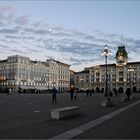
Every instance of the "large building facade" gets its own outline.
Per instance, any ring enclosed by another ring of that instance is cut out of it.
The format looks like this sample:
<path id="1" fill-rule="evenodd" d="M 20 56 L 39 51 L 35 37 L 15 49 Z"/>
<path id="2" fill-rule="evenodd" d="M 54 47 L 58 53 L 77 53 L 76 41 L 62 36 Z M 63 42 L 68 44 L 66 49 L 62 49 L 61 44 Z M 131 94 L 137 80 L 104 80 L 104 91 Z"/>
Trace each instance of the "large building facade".
<path id="1" fill-rule="evenodd" d="M 70 66 L 70 65 L 63 63 L 59 61 L 54 60 L 54 62 L 56 62 L 58 66 L 58 70 L 57 68 L 58 74 L 58 91 L 62 92 L 66 92 L 69 91 L 70 83 L 70 68 L 69 70 Z"/>
<path id="2" fill-rule="evenodd" d="M 106 76 L 106 65 L 98 65 L 88 68 L 87 67 L 84 71 L 80 72 L 77 72 L 74 77 L 75 84 L 75 88 L 79 89 L 80 90 L 93 89 L 97 92 L 105 92 L 106 84 L 106 80 L 107 82 L 107 87 L 108 91 L 113 91 L 117 90 L 118 92 L 123 93 L 125 92 L 127 88 L 131 88 L 133 92 L 140 92 L 140 62 L 128 62 L 128 55 L 126 51 L 124 46 L 120 46 L 119 45 L 118 50 L 116 53 L 116 63 L 112 64 L 107 64 L 107 79 Z M 90 71 L 88 73 L 86 70 L 87 69 Z"/>
<path id="3" fill-rule="evenodd" d="M 54 85 L 58 90 L 58 91 L 62 92 L 67 89 L 69 89 L 69 85 L 70 77 L 69 69 L 70 65 L 65 64 L 61 62 L 56 61 L 51 59 L 46 61 L 47 62 L 34 61 L 30 60 L 30 58 L 22 56 L 16 55 L 12 56 L 9 56 L 7 59 L 3 60 L 0 61 L 0 90 L 1 92 L 5 92 L 10 88 L 11 88 L 16 92 L 18 92 L 20 90 L 28 92 L 38 92 L 48 91 L 53 88 Z M 61 82 L 60 84 L 60 78 L 62 78 L 62 80 L 66 80 L 68 82 Z"/>

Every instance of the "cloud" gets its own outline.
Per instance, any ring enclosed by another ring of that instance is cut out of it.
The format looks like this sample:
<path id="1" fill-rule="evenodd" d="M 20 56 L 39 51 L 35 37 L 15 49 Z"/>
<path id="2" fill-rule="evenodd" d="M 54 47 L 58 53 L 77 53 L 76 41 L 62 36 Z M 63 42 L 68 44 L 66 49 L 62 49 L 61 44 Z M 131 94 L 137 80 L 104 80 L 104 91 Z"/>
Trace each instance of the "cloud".
<path id="1" fill-rule="evenodd" d="M 0 5 L 0 13 L 5 13 L 15 11 L 15 10 L 12 6 Z"/>
<path id="2" fill-rule="evenodd" d="M 28 53 L 30 52 L 31 53 L 40 53 L 41 51 L 42 50 L 34 49 L 27 49 Z M 40 46 L 37 47 L 40 48 Z"/>
<path id="3" fill-rule="evenodd" d="M 60 61 L 60 60 L 71 65 L 71 68 L 78 70 L 82 69 L 87 66 L 92 66 L 99 63 L 104 63 L 104 58 L 101 54 L 101 52 L 104 48 L 104 45 L 107 44 L 113 55 L 109 56 L 108 63 L 115 63 L 115 54 L 117 50 L 119 45 L 125 44 L 127 50 L 130 56 L 130 60 L 134 60 L 137 58 L 134 56 L 138 56 L 137 59 L 138 61 L 140 59 L 139 55 L 140 49 L 139 45 L 140 43 L 140 39 L 136 40 L 133 38 L 129 38 L 122 35 L 122 42 L 121 39 L 121 35 L 114 33 L 109 34 L 104 32 L 100 30 L 96 30 L 92 32 L 83 31 L 75 29 L 67 28 L 63 26 L 53 26 L 48 23 L 43 19 L 37 21 L 33 21 L 33 19 L 27 15 L 23 15 L 17 16 L 14 8 L 9 6 L 0 6 L 0 47 L 3 52 L 0 57 L 1 60 L 3 57 L 17 54 L 28 56 L 32 59 L 38 58 L 39 59 L 46 60 L 46 58 L 54 58 Z"/>
<path id="4" fill-rule="evenodd" d="M 16 29 L 1 29 L 0 32 L 0 34 L 14 34 L 18 33 L 18 30 Z"/>
<path id="5" fill-rule="evenodd" d="M 6 49 L 6 50 L 11 48 L 7 45 L 3 45 L 5 44 L 0 43 L 0 48 L 2 49 Z"/>
<path id="6" fill-rule="evenodd" d="M 0 23 L 1 27 L 4 26 L 10 25 L 8 24 L 12 22 L 10 21 L 12 21 L 14 17 L 13 12 L 15 12 L 15 9 L 13 7 L 9 6 L 0 5 Z"/>
<path id="7" fill-rule="evenodd" d="M 17 17 L 15 20 L 15 23 L 19 25 L 25 25 L 29 24 L 30 21 L 28 16 L 19 16 L 21 17 Z"/>
<path id="8" fill-rule="evenodd" d="M 34 28 L 47 27 L 50 25 L 46 23 L 44 23 L 44 20 L 39 20 L 41 21 L 37 21 L 32 24 L 32 25 Z"/>
<path id="9" fill-rule="evenodd" d="M 20 55 L 26 55 L 27 53 L 26 52 L 16 48 L 17 49 L 12 49 L 9 51 Z"/>

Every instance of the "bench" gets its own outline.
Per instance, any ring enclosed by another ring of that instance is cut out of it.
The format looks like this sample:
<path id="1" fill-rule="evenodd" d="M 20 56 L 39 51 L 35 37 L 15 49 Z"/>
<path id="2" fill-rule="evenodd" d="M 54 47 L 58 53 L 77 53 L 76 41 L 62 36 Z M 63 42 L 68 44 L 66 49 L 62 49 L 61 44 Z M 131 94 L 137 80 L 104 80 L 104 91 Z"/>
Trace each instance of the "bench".
<path id="1" fill-rule="evenodd" d="M 68 117 L 79 114 L 80 112 L 80 107 L 76 106 L 72 106 L 70 107 L 66 107 L 57 109 L 51 110 L 51 118 L 53 119 L 60 120 L 60 119 Z"/>
<path id="2" fill-rule="evenodd" d="M 111 100 L 105 100 L 101 102 L 101 107 L 109 107 L 114 105 L 114 102 Z"/>

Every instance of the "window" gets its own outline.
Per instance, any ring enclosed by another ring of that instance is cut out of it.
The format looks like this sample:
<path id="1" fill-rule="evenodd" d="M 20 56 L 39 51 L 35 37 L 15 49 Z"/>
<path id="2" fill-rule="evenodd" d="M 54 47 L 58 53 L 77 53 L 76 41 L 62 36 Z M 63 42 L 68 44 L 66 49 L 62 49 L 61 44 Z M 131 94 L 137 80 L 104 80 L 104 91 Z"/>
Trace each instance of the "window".
<path id="1" fill-rule="evenodd" d="M 138 75 L 135 73 L 133 73 L 133 77 L 136 77 Z"/>
<path id="2" fill-rule="evenodd" d="M 97 74 L 96 72 L 96 76 L 100 76 L 100 75 L 99 71 Z"/>
<path id="3" fill-rule="evenodd" d="M 113 67 L 113 71 L 115 71 L 117 69 Z"/>
<path id="4" fill-rule="evenodd" d="M 119 74 L 119 76 L 123 76 L 123 71 L 120 71 Z"/>
<path id="5" fill-rule="evenodd" d="M 96 82 L 99 82 L 99 78 L 96 78 Z"/>
<path id="6" fill-rule="evenodd" d="M 123 78 L 119 78 L 119 82 L 123 82 Z"/>

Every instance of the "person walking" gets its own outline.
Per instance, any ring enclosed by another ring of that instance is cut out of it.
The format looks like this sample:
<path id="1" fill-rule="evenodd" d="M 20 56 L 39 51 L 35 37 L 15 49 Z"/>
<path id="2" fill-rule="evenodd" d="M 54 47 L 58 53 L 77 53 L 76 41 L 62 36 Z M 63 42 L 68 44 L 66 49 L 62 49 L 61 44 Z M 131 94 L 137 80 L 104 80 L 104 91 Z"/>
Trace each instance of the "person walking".
<path id="1" fill-rule="evenodd" d="M 125 92 L 127 97 L 127 101 L 129 101 L 130 100 L 131 90 L 130 88 L 127 88 L 126 92 Z"/>
<path id="2" fill-rule="evenodd" d="M 57 103 L 57 96 L 56 98 L 57 94 L 57 91 L 55 87 L 53 87 L 52 94 L 52 104 Z"/>
<path id="3" fill-rule="evenodd" d="M 76 101 L 77 97 L 77 95 L 78 91 L 76 90 L 75 89 L 74 96 L 74 101 Z"/>
<path id="4" fill-rule="evenodd" d="M 90 92 L 88 88 L 86 91 L 87 97 L 88 97 Z"/>
<path id="5" fill-rule="evenodd" d="M 13 95 L 12 94 L 12 88 L 9 88 L 9 94 Z"/>
<path id="6" fill-rule="evenodd" d="M 90 97 L 92 97 L 92 90 L 90 88 L 89 93 Z"/>
<path id="7" fill-rule="evenodd" d="M 74 93 L 74 89 L 73 86 L 70 90 L 71 100 L 73 100 Z"/>
<path id="8" fill-rule="evenodd" d="M 118 89 L 114 88 L 114 95 L 117 96 L 117 90 Z"/>

